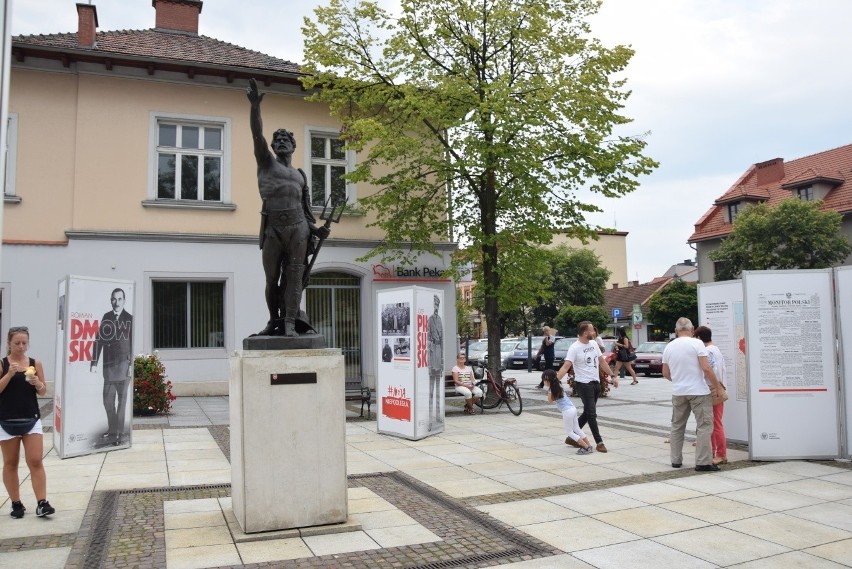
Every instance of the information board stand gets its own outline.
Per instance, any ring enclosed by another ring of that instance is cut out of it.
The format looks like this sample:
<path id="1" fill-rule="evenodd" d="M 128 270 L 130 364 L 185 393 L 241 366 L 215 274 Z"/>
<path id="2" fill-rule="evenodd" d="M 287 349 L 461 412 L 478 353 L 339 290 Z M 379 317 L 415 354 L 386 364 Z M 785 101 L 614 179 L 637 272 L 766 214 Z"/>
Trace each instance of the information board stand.
<path id="1" fill-rule="evenodd" d="M 455 334 L 446 335 L 443 325 L 443 291 L 412 286 L 377 291 L 378 354 L 377 395 L 377 432 L 416 440 L 444 431 L 444 353 L 445 341 L 454 342 Z"/>
<path id="2" fill-rule="evenodd" d="M 727 390 L 729 398 L 724 404 L 723 422 L 726 438 L 732 441 L 744 443 L 748 442 L 748 388 L 742 280 L 698 284 L 698 297 L 699 324 L 707 326 L 711 329 L 713 342 L 725 357 Z"/>
<path id="3" fill-rule="evenodd" d="M 840 450 L 837 372 L 835 350 L 834 304 L 831 269 L 807 270 L 744 271 L 743 276 L 743 289 L 749 386 L 749 453 L 752 460 L 813 459 L 837 459 Z"/>
<path id="4" fill-rule="evenodd" d="M 75 276 L 69 276 L 58 284 L 57 352 L 55 376 L 54 421 L 54 445 L 60 458 L 64 458 L 131 447 L 133 390 L 132 381 L 133 345 L 134 282 Z M 110 394 L 114 406 L 108 409 Z"/>
<path id="5" fill-rule="evenodd" d="M 846 394 L 841 403 L 843 409 L 843 416 L 841 437 L 842 447 L 842 456 L 847 459 L 852 458 L 852 428 L 849 423 L 852 418 L 852 266 L 835 268 L 835 288 L 837 327 L 839 333 L 840 359 L 841 370 L 840 375 L 841 392 Z"/>

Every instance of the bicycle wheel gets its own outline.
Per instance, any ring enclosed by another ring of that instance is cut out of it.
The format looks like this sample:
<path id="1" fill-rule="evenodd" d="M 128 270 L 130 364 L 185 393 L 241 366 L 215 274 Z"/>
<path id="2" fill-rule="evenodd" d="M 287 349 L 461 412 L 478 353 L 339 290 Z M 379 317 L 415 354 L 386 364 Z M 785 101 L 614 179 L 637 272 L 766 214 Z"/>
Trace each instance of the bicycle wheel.
<path id="1" fill-rule="evenodd" d="M 519 389 L 515 385 L 506 383 L 504 386 L 505 401 L 507 406 L 513 415 L 517 416 L 521 414 L 523 406 Z"/>
<path id="2" fill-rule="evenodd" d="M 499 395 L 488 380 L 481 380 L 476 385 L 483 391 L 483 395 L 477 403 L 478 406 L 483 409 L 493 409 L 500 403 L 501 399 Z"/>

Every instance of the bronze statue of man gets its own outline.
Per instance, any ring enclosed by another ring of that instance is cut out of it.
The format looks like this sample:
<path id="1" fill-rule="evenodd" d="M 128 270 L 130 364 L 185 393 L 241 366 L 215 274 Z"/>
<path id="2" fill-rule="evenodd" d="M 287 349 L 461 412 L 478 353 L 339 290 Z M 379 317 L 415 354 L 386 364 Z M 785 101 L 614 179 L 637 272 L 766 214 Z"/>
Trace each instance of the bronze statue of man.
<path id="1" fill-rule="evenodd" d="M 296 144 L 292 133 L 281 128 L 273 134 L 270 152 L 263 134 L 260 107 L 264 94 L 259 93 L 255 79 L 250 79 L 247 96 L 251 104 L 250 121 L 257 167 L 258 186 L 263 205 L 259 240 L 265 277 L 265 296 L 269 314 L 269 324 L 257 335 L 275 335 L 298 336 L 297 323 L 308 256 L 312 252 L 314 236 L 321 241 L 329 235 L 329 227 L 318 227 L 311 211 L 310 194 L 304 172 L 292 166 L 292 157 Z M 303 318 L 302 323 L 311 331 L 309 323 Z"/>

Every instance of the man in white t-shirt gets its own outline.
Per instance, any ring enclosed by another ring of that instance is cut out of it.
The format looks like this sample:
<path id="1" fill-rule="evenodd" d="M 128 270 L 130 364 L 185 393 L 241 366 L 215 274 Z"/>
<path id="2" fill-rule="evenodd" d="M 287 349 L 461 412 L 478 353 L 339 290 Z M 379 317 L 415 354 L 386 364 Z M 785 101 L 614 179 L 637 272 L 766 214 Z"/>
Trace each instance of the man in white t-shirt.
<path id="1" fill-rule="evenodd" d="M 593 339 L 595 334 L 593 324 L 588 321 L 578 323 L 578 341 L 570 346 L 563 364 L 557 373 L 557 379 L 561 380 L 573 366 L 575 373 L 575 388 L 583 404 L 583 412 L 578 419 L 580 429 L 587 423 L 597 444 L 596 448 L 597 452 L 607 452 L 598 428 L 596 417 L 596 402 L 601 392 L 599 367 L 605 371 L 608 377 L 612 378 L 610 382 L 617 388 L 618 381 L 605 360 L 598 345 Z"/>
<path id="2" fill-rule="evenodd" d="M 697 439 L 695 461 L 695 470 L 700 472 L 709 471 L 718 471 L 719 467 L 712 463 L 711 436 L 713 429 L 713 414 L 710 388 L 718 388 L 718 381 L 708 361 L 708 351 L 703 342 L 693 336 L 693 323 L 687 318 L 679 318 L 675 327 L 677 338 L 667 345 L 662 356 L 662 375 L 673 383 L 672 400 L 672 415 L 670 441 L 671 464 L 675 469 L 682 466 L 682 450 L 686 425 L 691 411 L 695 417 L 697 426 L 696 435 Z"/>

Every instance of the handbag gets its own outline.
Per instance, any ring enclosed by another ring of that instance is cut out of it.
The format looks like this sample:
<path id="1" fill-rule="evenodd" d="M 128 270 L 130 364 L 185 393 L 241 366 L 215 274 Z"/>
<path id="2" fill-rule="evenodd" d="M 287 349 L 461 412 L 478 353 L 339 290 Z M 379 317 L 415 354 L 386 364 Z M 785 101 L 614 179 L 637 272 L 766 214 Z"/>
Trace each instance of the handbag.
<path id="1" fill-rule="evenodd" d="M 0 420 L 0 427 L 7 433 L 12 436 L 21 436 L 27 434 L 32 430 L 39 418 L 40 417 L 32 417 L 30 418 L 21 418 Z"/>

